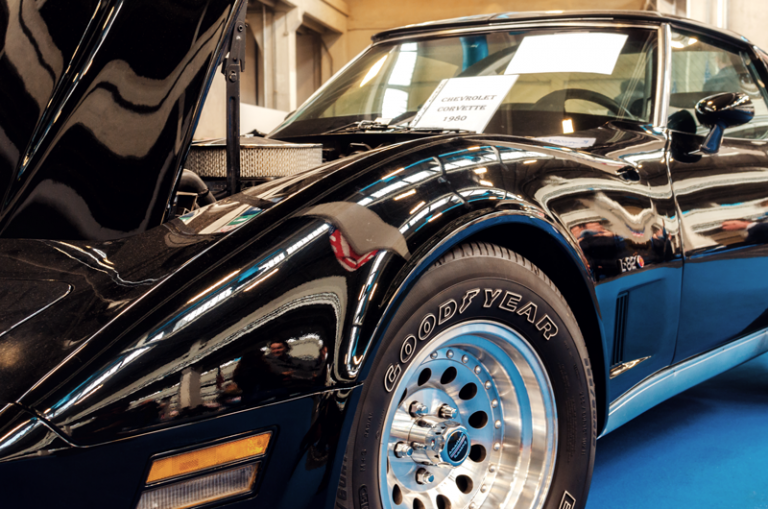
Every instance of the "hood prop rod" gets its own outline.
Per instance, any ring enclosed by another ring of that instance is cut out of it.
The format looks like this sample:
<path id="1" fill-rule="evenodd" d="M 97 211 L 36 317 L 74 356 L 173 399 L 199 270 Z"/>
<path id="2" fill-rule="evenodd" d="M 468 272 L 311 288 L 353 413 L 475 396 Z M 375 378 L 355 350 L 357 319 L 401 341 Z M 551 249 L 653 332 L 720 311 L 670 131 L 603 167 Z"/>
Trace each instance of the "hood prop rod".
<path id="1" fill-rule="evenodd" d="M 240 191 L 241 160 L 240 155 L 240 75 L 245 69 L 245 41 L 246 31 L 245 22 L 247 2 L 241 2 L 229 41 L 229 51 L 222 63 L 222 72 L 225 76 L 227 100 L 226 113 L 226 135 L 227 149 L 226 153 L 227 179 L 227 195 L 232 196 Z"/>

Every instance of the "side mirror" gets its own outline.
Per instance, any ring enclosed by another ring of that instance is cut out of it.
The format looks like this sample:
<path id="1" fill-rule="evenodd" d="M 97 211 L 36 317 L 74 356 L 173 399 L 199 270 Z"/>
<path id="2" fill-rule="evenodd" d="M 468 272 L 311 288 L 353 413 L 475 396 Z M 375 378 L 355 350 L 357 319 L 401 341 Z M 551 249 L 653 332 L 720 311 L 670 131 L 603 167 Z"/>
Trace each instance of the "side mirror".
<path id="1" fill-rule="evenodd" d="M 701 152 L 708 154 L 713 154 L 719 151 L 726 128 L 742 125 L 748 123 L 754 118 L 755 110 L 750 98 L 745 93 L 732 93 L 722 93 L 707 97 L 699 101 L 695 107 L 696 116 L 700 124 L 711 129 L 701 147 Z"/>

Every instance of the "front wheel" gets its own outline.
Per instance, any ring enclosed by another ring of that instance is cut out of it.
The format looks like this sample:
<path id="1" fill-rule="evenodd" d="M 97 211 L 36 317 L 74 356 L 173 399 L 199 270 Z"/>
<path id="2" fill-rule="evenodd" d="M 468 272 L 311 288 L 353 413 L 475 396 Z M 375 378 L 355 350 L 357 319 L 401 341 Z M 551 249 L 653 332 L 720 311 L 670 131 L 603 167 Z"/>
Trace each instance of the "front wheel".
<path id="1" fill-rule="evenodd" d="M 397 312 L 381 344 L 369 377 L 366 381 L 347 450 L 347 457 L 336 506 L 359 509 L 500 509 L 571 509 L 585 504 L 592 472 L 596 427 L 596 407 L 588 354 L 576 321 L 561 294 L 540 270 L 517 254 L 489 243 L 460 245 L 436 263 L 414 287 Z"/>

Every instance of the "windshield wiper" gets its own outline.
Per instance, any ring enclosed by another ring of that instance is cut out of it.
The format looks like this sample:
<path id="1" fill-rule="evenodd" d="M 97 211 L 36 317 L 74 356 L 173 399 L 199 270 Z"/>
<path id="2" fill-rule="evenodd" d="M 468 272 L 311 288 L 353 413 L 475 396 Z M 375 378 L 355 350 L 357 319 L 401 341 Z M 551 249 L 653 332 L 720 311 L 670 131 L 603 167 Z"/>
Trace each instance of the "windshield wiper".
<path id="1" fill-rule="evenodd" d="M 399 126 L 390 126 L 388 122 L 386 123 L 378 120 L 374 121 L 366 120 L 362 120 L 348 124 L 344 126 L 328 131 L 328 133 L 347 132 L 356 132 L 383 131 L 396 128 Z"/>
<path id="2" fill-rule="evenodd" d="M 437 128 L 431 128 L 427 127 L 421 128 L 416 128 L 410 127 L 406 124 L 416 116 L 414 116 L 398 121 L 398 124 L 393 125 L 388 122 L 383 122 L 378 119 L 374 121 L 368 120 L 357 121 L 322 133 L 323 134 L 346 133 L 360 133 L 373 132 L 402 133 L 406 132 L 413 133 L 431 133 L 454 132 L 473 132 L 463 129 Z"/>

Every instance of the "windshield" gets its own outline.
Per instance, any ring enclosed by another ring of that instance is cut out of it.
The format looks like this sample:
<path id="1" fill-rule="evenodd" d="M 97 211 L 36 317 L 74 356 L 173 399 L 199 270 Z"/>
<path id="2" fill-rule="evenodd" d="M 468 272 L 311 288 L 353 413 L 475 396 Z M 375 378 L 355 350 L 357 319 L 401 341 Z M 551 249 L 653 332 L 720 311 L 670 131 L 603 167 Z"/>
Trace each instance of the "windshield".
<path id="1" fill-rule="evenodd" d="M 656 31 L 651 29 L 555 29 L 550 28 L 518 31 L 496 31 L 485 34 L 384 43 L 373 46 L 323 88 L 271 135 L 280 138 L 326 133 L 365 119 L 399 127 L 450 128 L 480 132 L 535 136 L 568 133 L 597 126 L 615 118 L 649 123 L 652 115 L 656 66 L 655 61 Z"/>

